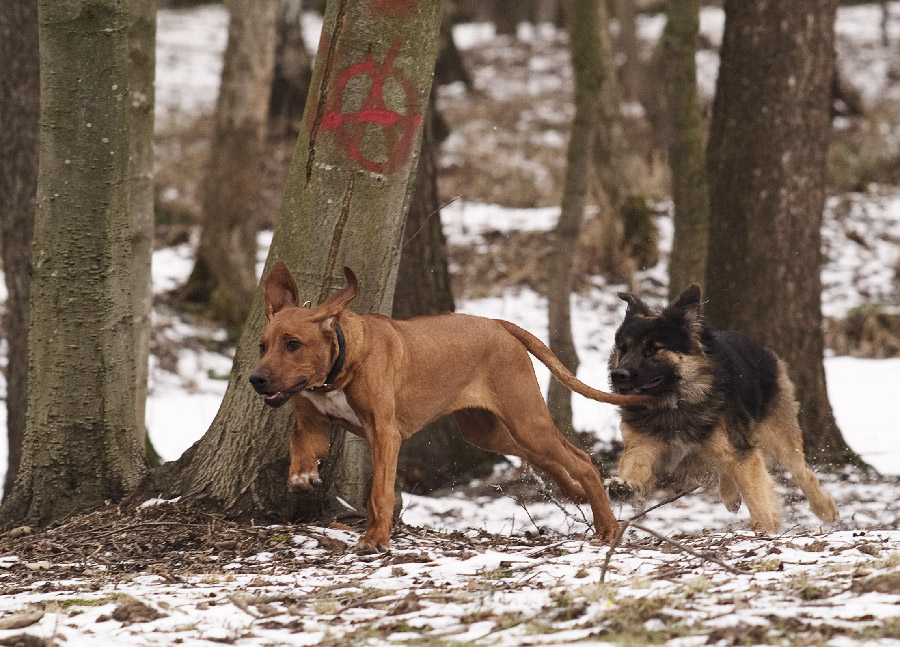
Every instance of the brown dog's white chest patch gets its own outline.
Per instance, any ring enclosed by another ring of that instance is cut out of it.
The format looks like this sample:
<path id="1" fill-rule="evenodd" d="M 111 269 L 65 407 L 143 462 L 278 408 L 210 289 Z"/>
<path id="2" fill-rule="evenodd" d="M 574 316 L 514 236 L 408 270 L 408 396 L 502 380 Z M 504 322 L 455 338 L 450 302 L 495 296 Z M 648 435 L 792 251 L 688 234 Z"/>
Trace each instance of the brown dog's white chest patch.
<path id="1" fill-rule="evenodd" d="M 316 409 L 321 413 L 328 416 L 342 420 L 358 427 L 361 427 L 360 420 L 349 404 L 343 391 L 329 391 L 320 393 L 307 391 L 302 391 L 301 395 L 311 402 Z"/>

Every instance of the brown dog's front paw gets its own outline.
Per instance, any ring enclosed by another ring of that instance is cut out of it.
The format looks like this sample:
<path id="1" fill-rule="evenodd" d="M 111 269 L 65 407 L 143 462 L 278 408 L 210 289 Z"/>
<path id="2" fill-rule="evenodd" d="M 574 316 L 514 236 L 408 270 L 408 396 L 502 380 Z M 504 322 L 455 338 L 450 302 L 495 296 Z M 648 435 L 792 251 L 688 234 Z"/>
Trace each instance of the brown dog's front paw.
<path id="1" fill-rule="evenodd" d="M 381 542 L 369 539 L 365 535 L 357 543 L 355 547 L 355 552 L 360 555 L 366 555 L 383 553 L 388 551 L 388 541 Z"/>
<path id="2" fill-rule="evenodd" d="M 290 491 L 295 492 L 303 490 L 311 490 L 321 484 L 321 480 L 317 472 L 307 472 L 303 473 L 290 475 L 288 481 L 288 487 Z"/>
<path id="3" fill-rule="evenodd" d="M 639 495 L 639 491 L 634 487 L 619 477 L 611 477 L 605 481 L 604 485 L 606 486 L 610 500 L 622 502 L 628 501 Z"/>

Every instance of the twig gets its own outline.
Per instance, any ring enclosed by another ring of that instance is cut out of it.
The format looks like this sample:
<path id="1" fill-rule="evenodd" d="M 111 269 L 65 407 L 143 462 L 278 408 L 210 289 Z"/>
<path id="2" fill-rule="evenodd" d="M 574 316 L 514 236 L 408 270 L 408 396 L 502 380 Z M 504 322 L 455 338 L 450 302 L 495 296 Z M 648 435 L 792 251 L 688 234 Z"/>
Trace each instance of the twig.
<path id="1" fill-rule="evenodd" d="M 458 195 L 439 206 L 437 210 L 435 210 L 426 216 L 419 228 L 408 237 L 403 244 L 404 248 L 417 236 L 421 233 L 430 218 L 441 212 L 441 210 L 458 200 L 463 196 Z"/>
<path id="2" fill-rule="evenodd" d="M 628 521 L 632 522 L 646 515 L 650 512 L 658 508 L 673 502 L 688 494 L 693 492 L 700 486 L 694 486 L 692 489 L 683 491 L 678 494 L 671 497 L 648 508 L 647 508 L 631 517 Z"/>
<path id="3" fill-rule="evenodd" d="M 631 519 L 624 522 L 620 528 L 614 540 L 608 550 L 601 570 L 599 582 L 604 584 L 605 577 L 613 554 L 620 543 L 624 535 L 628 528 L 632 523 Z"/>
<path id="4" fill-rule="evenodd" d="M 682 551 L 701 559 L 715 563 L 719 565 L 732 574 L 741 574 L 746 572 L 737 569 L 716 558 L 709 555 L 704 555 L 696 551 L 682 543 L 661 534 L 656 531 L 629 520 L 626 524 L 647 533 L 662 541 L 670 544 Z"/>

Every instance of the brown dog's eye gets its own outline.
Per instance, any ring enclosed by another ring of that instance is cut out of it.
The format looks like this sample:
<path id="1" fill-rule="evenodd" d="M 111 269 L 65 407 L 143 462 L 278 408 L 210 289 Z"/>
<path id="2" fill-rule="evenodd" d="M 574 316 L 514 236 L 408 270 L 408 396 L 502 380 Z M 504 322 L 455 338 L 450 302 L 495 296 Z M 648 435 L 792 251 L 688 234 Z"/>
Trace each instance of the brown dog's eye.
<path id="1" fill-rule="evenodd" d="M 289 352 L 294 352 L 298 350 L 302 345 L 301 341 L 294 339 L 288 339 L 285 344 L 285 349 Z"/>
<path id="2" fill-rule="evenodd" d="M 643 355 L 648 358 L 656 354 L 659 349 L 658 345 L 649 344 L 644 348 Z"/>
<path id="3" fill-rule="evenodd" d="M 259 346 L 259 350 L 260 356 L 264 355 L 266 351 L 266 346 L 264 343 L 260 343 Z"/>

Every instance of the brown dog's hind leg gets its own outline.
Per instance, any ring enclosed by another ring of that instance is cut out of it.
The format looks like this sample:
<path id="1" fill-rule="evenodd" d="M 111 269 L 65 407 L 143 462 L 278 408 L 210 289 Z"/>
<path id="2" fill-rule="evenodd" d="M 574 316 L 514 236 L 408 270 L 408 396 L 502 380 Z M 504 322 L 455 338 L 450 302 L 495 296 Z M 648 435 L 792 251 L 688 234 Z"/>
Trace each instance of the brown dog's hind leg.
<path id="1" fill-rule="evenodd" d="M 566 497 L 578 503 L 587 503 L 587 498 L 582 487 L 574 481 L 566 470 L 555 464 L 550 464 L 533 455 L 515 442 L 505 425 L 492 413 L 486 410 L 466 409 L 454 413 L 462 437 L 471 444 L 484 450 L 506 455 L 513 455 L 521 457 L 529 463 L 547 473 L 558 486 Z"/>
<path id="2" fill-rule="evenodd" d="M 599 473 L 586 453 L 572 446 L 555 427 L 542 399 L 537 400 L 540 406 L 531 406 L 531 400 L 517 401 L 511 399 L 503 411 L 498 414 L 509 435 L 519 448 L 518 454 L 540 469 L 548 473 L 571 498 L 579 501 L 582 493 L 591 507 L 596 536 L 607 544 L 614 539 L 619 529 L 618 521 L 613 513 Z M 571 485 L 572 480 L 577 487 Z"/>

